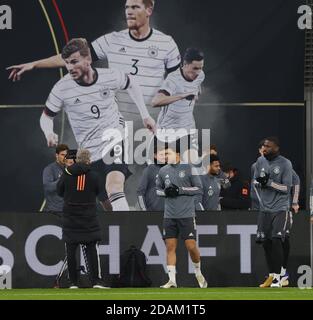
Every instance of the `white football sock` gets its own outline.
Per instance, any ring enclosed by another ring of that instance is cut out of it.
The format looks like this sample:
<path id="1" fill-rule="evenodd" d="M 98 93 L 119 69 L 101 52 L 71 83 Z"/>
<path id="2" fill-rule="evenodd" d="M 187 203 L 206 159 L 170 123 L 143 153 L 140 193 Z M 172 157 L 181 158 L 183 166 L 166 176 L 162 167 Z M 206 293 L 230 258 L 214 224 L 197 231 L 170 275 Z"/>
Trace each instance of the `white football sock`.
<path id="1" fill-rule="evenodd" d="M 199 263 L 193 263 L 195 272 L 195 275 L 198 276 L 202 275 L 201 270 L 201 262 L 197 262 Z"/>
<path id="2" fill-rule="evenodd" d="M 280 275 L 282 276 L 286 274 L 286 269 L 282 267 L 281 266 L 281 271 Z"/>
<path id="3" fill-rule="evenodd" d="M 129 206 L 127 201 L 123 192 L 119 192 L 121 193 L 118 193 L 111 195 L 109 199 L 111 203 L 113 211 L 129 211 Z"/>
<path id="4" fill-rule="evenodd" d="M 176 266 L 173 266 L 169 265 L 167 266 L 168 272 L 169 280 L 176 284 Z"/>

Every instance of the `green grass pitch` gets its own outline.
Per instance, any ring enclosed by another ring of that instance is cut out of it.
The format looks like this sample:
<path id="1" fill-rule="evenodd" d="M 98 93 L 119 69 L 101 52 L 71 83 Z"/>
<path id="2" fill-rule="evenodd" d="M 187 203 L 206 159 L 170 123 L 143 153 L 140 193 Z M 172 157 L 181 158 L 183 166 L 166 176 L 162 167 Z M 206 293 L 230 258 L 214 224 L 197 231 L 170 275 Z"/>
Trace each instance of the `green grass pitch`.
<path id="1" fill-rule="evenodd" d="M 60 289 L 24 289 L 0 290 L 0 300 L 313 300 L 313 290 L 309 289 L 287 288 L 268 288 L 264 289 L 256 288 L 209 288 L 205 289 L 195 288 L 179 288 L 175 289 L 141 288 L 137 289 L 129 288 L 124 288 L 120 289 L 80 289 L 76 290 Z"/>

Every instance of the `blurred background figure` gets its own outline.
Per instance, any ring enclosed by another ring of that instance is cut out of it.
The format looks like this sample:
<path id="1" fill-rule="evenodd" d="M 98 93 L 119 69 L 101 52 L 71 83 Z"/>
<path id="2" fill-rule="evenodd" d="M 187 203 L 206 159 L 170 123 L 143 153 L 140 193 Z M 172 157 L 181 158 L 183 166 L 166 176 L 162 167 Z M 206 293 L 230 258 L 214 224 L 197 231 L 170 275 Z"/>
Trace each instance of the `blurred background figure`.
<path id="1" fill-rule="evenodd" d="M 220 199 L 221 185 L 218 176 L 221 170 L 220 161 L 217 156 L 212 154 L 210 157 L 210 164 L 207 169 L 207 174 L 201 176 L 200 175 L 203 189 L 202 204 L 205 210 L 209 210 L 216 211 L 221 210 L 220 203 Z"/>
<path id="2" fill-rule="evenodd" d="M 252 183 L 254 176 L 256 164 L 256 161 L 251 167 L 251 176 L 250 191 L 251 207 L 250 205 L 251 210 L 255 211 L 259 211 L 259 206 L 260 208 L 259 202 L 260 200 L 254 184 L 255 183 Z M 263 156 L 264 146 L 264 140 L 261 140 L 258 146 L 258 157 L 261 156 Z"/>
<path id="3" fill-rule="evenodd" d="M 231 210 L 235 209 L 246 210 L 250 207 L 249 186 L 248 182 L 243 181 L 237 168 L 229 164 L 230 165 L 226 165 L 224 170 L 227 176 L 230 181 L 231 186 L 226 189 L 222 189 L 221 194 L 221 202 L 220 200 L 222 210 Z"/>
<path id="4" fill-rule="evenodd" d="M 139 206 L 142 211 L 164 211 L 164 198 L 157 196 L 156 189 L 156 178 L 160 170 L 166 163 L 166 149 L 163 147 L 158 148 L 158 145 L 155 139 L 154 141 L 154 163 L 149 165 L 144 169 L 137 192 Z"/>
<path id="5" fill-rule="evenodd" d="M 61 144 L 56 147 L 56 155 L 55 153 L 56 160 L 52 163 L 45 167 L 43 171 L 43 184 L 45 200 L 45 204 L 43 210 L 43 212 L 56 214 L 59 215 L 63 212 L 63 199 L 57 193 L 57 184 L 59 180 L 63 173 L 65 167 L 66 161 L 66 157 L 69 150 L 68 146 L 64 144 Z"/>

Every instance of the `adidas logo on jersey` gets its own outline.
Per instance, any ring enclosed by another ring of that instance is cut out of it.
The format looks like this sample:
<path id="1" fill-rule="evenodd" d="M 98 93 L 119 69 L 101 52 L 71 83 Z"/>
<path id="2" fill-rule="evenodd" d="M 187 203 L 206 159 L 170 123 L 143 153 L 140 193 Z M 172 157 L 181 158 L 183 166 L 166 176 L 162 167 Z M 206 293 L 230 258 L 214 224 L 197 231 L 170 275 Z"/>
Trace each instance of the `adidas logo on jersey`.
<path id="1" fill-rule="evenodd" d="M 125 47 L 122 47 L 119 51 L 119 52 L 124 53 L 126 53 L 126 51 Z"/>
<path id="2" fill-rule="evenodd" d="M 81 100 L 77 98 L 74 103 L 77 104 L 81 103 Z"/>

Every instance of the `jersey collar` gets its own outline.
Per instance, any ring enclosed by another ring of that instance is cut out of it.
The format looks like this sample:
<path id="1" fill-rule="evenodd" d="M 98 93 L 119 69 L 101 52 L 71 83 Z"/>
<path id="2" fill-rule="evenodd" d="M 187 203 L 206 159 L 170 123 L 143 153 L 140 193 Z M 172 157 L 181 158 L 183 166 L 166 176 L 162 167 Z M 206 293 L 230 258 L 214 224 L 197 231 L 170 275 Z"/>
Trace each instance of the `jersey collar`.
<path id="1" fill-rule="evenodd" d="M 180 71 L 183 78 L 188 82 L 193 82 L 194 80 L 187 79 L 184 74 L 183 71 L 182 67 L 181 69 L 180 67 Z"/>
<path id="2" fill-rule="evenodd" d="M 131 33 L 129 29 L 129 35 L 131 39 L 138 42 L 142 42 L 147 40 L 151 37 L 153 33 L 153 29 L 151 27 L 150 33 L 144 38 L 141 39 L 135 38 Z"/>
<path id="3" fill-rule="evenodd" d="M 91 68 L 94 70 L 95 74 L 95 78 L 93 82 L 89 84 L 85 83 L 83 83 L 75 81 L 79 86 L 88 87 L 94 85 L 98 80 L 98 75 L 99 77 L 98 72 L 95 68 Z"/>

